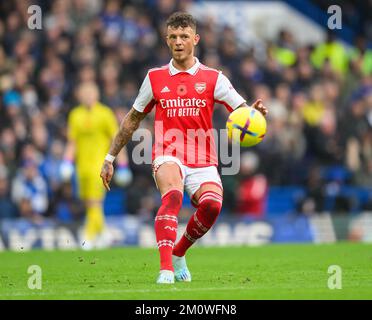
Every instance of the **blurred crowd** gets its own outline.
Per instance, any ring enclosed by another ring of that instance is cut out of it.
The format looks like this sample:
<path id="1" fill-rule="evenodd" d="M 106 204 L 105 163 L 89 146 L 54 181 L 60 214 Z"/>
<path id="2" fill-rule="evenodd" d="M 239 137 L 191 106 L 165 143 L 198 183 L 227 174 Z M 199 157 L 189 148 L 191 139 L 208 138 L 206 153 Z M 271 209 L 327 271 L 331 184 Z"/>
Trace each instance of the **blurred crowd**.
<path id="1" fill-rule="evenodd" d="M 21 216 L 37 221 L 49 215 L 63 221 L 79 219 L 84 216 L 84 207 L 78 198 L 73 184 L 63 182 L 58 173 L 66 141 L 66 121 L 69 110 L 76 105 L 75 89 L 80 82 L 95 81 L 100 87 L 101 101 L 113 109 L 119 122 L 132 105 L 147 70 L 152 67 L 168 64 L 170 57 L 164 42 L 165 20 L 174 11 L 187 9 L 193 1 L 159 0 L 148 1 L 90 0 L 68 0 L 40 1 L 17 0 L 0 2 L 0 218 Z M 248 152 L 243 149 L 241 173 L 235 177 L 223 176 L 225 192 L 225 210 L 239 214 L 263 215 L 270 186 L 303 185 L 308 191 L 299 204 L 298 211 L 322 211 L 324 197 L 344 185 L 363 187 L 372 187 L 372 51 L 363 37 L 358 37 L 353 46 L 347 47 L 329 33 L 325 42 L 307 46 L 299 46 L 290 30 L 278 30 L 277 40 L 266 42 L 266 54 L 257 53 L 254 48 L 240 48 L 235 31 L 229 27 L 220 28 L 212 18 L 199 21 L 198 32 L 202 37 L 196 53 L 203 64 L 223 71 L 249 103 L 260 97 L 270 110 L 268 118 L 269 128 L 265 141 Z M 132 184 L 125 189 L 127 200 L 126 209 L 131 214 L 150 215 L 155 213 L 159 204 L 159 197 L 152 179 L 150 166 L 130 164 L 134 177 Z M 43 13 L 42 31 L 27 29 L 28 5 L 39 3 Z M 228 113 L 223 106 L 218 106 L 213 117 L 216 128 L 224 128 Z M 153 113 L 142 122 L 141 127 L 153 130 Z M 136 143 L 130 142 L 128 148 L 129 156 Z"/>

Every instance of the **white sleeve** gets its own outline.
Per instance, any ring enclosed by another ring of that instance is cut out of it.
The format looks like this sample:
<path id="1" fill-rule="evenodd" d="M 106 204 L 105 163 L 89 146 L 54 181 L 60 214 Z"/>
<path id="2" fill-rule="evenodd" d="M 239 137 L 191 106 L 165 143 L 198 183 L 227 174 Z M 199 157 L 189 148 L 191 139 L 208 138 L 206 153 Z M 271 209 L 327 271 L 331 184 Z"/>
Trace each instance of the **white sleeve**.
<path id="1" fill-rule="evenodd" d="M 216 102 L 222 103 L 227 107 L 233 110 L 237 108 L 239 106 L 246 101 L 234 88 L 228 78 L 220 72 L 217 79 L 214 94 L 214 98 Z"/>
<path id="2" fill-rule="evenodd" d="M 148 72 L 140 88 L 138 95 L 135 100 L 133 106 L 133 108 L 140 112 L 144 112 L 146 107 L 152 102 L 154 98 L 150 80 L 149 77 L 149 76 Z"/>

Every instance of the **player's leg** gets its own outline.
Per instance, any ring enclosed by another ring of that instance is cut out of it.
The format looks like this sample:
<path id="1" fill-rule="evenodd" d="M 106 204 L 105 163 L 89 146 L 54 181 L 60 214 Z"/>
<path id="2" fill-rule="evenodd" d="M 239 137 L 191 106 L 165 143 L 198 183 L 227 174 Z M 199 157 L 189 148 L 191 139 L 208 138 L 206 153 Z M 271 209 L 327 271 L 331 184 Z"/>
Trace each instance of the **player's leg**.
<path id="1" fill-rule="evenodd" d="M 104 229 L 105 221 L 104 217 L 103 204 L 103 200 L 105 195 L 105 191 L 97 177 L 90 174 L 79 177 L 79 185 L 80 197 L 84 200 L 86 208 L 86 216 L 84 230 L 84 236 L 85 242 L 83 248 L 87 250 L 91 249 L 95 247 L 97 238 L 101 234 Z"/>
<path id="2" fill-rule="evenodd" d="M 155 180 L 162 197 L 162 202 L 155 219 L 155 228 L 156 238 L 160 256 L 160 272 L 157 283 L 174 283 L 174 271 L 172 263 L 172 253 L 177 234 L 177 228 L 178 222 L 177 217 L 182 205 L 183 193 L 183 185 L 182 172 L 180 166 L 174 162 L 167 162 L 160 165 L 154 174 Z"/>
<path id="3" fill-rule="evenodd" d="M 196 240 L 202 237 L 214 224 L 222 208 L 222 190 L 218 185 L 206 183 L 200 187 L 200 188 L 195 194 L 194 198 L 198 203 L 196 211 L 190 219 L 187 225 L 185 233 L 177 244 L 174 249 L 173 254 L 177 256 L 184 256 L 187 250 L 194 244 Z"/>
<path id="4" fill-rule="evenodd" d="M 222 196 L 223 194 L 222 187 L 217 170 L 213 170 L 207 175 L 202 175 L 195 178 L 201 182 L 194 194 L 193 198 L 193 202 L 196 203 L 197 210 L 190 219 L 183 235 L 174 248 L 173 253 L 173 262 L 176 280 L 181 281 L 191 281 L 191 275 L 187 267 L 185 257 L 186 251 L 213 226 L 222 208 Z M 212 177 L 214 181 L 206 181 Z"/>
<path id="5" fill-rule="evenodd" d="M 86 209 L 86 219 L 84 232 L 85 242 L 83 249 L 87 249 L 87 250 L 91 249 L 96 246 L 96 241 L 98 237 L 102 232 L 104 228 L 104 218 L 103 205 L 101 201 L 90 199 L 85 201 Z"/>

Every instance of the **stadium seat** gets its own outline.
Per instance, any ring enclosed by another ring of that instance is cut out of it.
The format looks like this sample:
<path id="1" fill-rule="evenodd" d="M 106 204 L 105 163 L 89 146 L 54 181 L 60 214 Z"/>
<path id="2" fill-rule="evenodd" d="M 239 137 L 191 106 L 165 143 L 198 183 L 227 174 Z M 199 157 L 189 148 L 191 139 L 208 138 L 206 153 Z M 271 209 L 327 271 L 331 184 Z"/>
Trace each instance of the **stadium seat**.
<path id="1" fill-rule="evenodd" d="M 322 174 L 323 178 L 327 181 L 336 181 L 344 183 L 345 182 L 349 179 L 351 175 L 349 171 L 343 166 L 331 166 L 327 167 L 324 167 Z"/>
<path id="2" fill-rule="evenodd" d="M 113 188 L 111 191 L 106 193 L 106 197 L 104 201 L 104 206 L 105 214 L 106 216 L 117 215 L 122 215 L 126 213 L 127 212 L 126 205 L 126 193 L 123 189 L 117 188 Z"/>
<path id="3" fill-rule="evenodd" d="M 267 209 L 267 216 L 274 215 L 279 215 L 294 211 L 296 207 L 296 200 L 305 194 L 304 188 L 297 186 L 272 186 L 269 190 Z"/>

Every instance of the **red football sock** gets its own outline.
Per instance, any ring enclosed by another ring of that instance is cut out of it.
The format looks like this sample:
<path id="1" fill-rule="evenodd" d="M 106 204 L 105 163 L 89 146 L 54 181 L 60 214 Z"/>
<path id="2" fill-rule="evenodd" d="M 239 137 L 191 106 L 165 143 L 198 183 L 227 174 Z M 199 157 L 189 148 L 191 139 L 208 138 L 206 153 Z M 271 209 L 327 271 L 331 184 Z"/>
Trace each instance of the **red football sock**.
<path id="1" fill-rule="evenodd" d="M 215 192 L 211 191 L 206 191 L 200 196 L 199 201 L 198 209 L 190 219 L 186 228 L 185 232 L 179 241 L 176 245 L 173 250 L 173 254 L 180 257 L 184 256 L 189 247 L 191 247 L 195 241 L 203 236 L 212 226 L 216 220 L 221 210 L 222 206 L 222 196 Z"/>
<path id="2" fill-rule="evenodd" d="M 162 196 L 162 204 L 157 213 L 155 220 L 155 230 L 157 243 L 160 255 L 160 270 L 169 270 L 174 271 L 172 264 L 172 253 L 174 245 L 177 235 L 177 224 L 178 226 L 177 216 L 181 208 L 182 204 L 183 195 L 181 191 L 176 189 L 170 190 Z"/>

